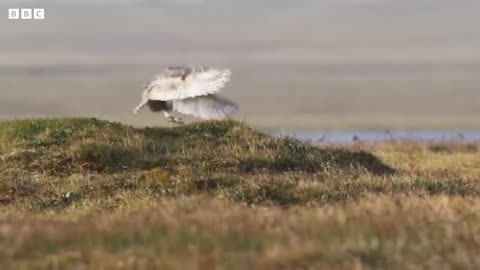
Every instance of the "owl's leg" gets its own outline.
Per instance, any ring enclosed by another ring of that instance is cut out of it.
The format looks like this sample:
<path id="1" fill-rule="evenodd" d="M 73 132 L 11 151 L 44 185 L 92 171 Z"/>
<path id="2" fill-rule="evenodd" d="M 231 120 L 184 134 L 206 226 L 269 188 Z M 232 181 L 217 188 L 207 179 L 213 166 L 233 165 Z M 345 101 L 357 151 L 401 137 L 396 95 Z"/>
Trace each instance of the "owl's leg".
<path id="1" fill-rule="evenodd" d="M 133 113 L 136 114 L 137 114 L 139 110 L 143 108 L 148 102 L 148 99 L 146 95 L 142 95 L 142 99 L 140 103 L 137 107 L 134 108 Z"/>
<path id="2" fill-rule="evenodd" d="M 164 114 L 167 119 L 169 123 L 178 124 L 183 124 L 183 120 L 180 118 L 173 117 L 169 112 L 165 111 L 164 110 Z"/>

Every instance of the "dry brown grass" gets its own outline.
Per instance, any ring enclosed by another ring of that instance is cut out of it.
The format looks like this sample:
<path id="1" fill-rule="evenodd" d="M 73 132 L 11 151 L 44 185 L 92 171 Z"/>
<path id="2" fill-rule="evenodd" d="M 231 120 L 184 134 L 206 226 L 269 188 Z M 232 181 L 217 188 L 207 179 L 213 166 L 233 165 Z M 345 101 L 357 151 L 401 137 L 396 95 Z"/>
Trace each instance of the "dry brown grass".
<path id="1" fill-rule="evenodd" d="M 237 122 L 215 122 L 195 124 L 171 129 L 136 129 L 118 124 L 90 119 L 62 119 L 6 122 L 0 124 L 0 166 L 2 170 L 0 186 L 0 268 L 6 269 L 172 269 L 477 269 L 480 263 L 477 255 L 480 251 L 480 153 L 476 144 L 393 143 L 377 144 L 360 144 L 342 147 L 321 146 L 317 147 L 291 139 L 273 139 Z"/>

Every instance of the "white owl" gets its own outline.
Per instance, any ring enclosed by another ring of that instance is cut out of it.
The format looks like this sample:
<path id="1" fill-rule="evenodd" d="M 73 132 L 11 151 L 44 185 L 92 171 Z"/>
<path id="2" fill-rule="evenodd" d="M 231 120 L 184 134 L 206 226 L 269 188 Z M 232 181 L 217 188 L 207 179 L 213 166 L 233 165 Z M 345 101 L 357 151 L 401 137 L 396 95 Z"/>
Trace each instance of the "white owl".
<path id="1" fill-rule="evenodd" d="M 222 119 L 236 111 L 238 107 L 234 102 L 220 97 L 216 95 L 226 84 L 229 80 L 231 75 L 231 71 L 227 69 L 184 67 L 168 67 L 151 81 L 143 92 L 141 102 L 134 110 L 135 114 L 146 105 L 154 112 L 163 111 L 169 122 L 180 124 L 182 123 L 182 119 L 174 117 L 169 113 L 176 112 L 193 116 L 208 120 L 217 119 Z"/>

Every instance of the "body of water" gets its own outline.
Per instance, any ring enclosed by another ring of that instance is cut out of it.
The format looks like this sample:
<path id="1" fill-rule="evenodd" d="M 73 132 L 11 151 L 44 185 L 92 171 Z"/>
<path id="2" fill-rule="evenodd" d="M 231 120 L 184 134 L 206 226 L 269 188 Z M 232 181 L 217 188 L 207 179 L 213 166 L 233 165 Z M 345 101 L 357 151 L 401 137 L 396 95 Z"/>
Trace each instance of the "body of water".
<path id="1" fill-rule="evenodd" d="M 473 130 L 390 130 L 340 130 L 318 131 L 275 131 L 271 133 L 276 136 L 292 136 L 303 140 L 307 140 L 315 142 L 319 142 L 340 144 L 344 144 L 358 142 L 377 142 L 397 140 L 400 141 L 424 141 L 447 142 L 457 142 L 461 141 L 476 142 L 480 142 L 480 129 L 475 129 Z"/>

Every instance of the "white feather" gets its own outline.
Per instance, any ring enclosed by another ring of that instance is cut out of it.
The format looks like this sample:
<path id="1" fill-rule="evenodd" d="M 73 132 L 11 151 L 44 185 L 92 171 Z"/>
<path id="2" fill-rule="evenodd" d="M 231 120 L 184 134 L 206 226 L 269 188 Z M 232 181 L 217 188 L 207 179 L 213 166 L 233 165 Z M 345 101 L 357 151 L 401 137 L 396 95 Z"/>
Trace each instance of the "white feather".
<path id="1" fill-rule="evenodd" d="M 172 110 L 181 113 L 195 116 L 203 119 L 210 120 L 217 120 L 222 119 L 236 111 L 239 108 L 236 104 L 228 100 L 219 97 L 215 95 L 207 95 L 209 96 L 204 96 L 173 101 L 173 106 Z"/>
<path id="2" fill-rule="evenodd" d="M 212 94 L 220 91 L 230 79 L 231 71 L 227 69 L 206 69 L 202 68 L 198 69 L 192 68 L 169 68 L 153 80 L 148 87 L 148 99 L 155 100 L 164 100 L 162 101 L 185 99 Z"/>

